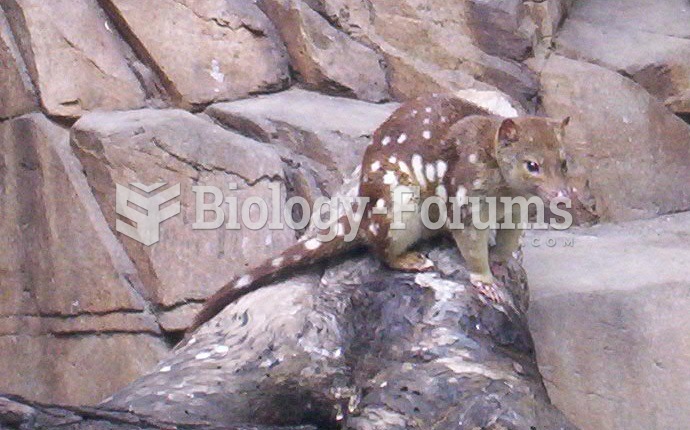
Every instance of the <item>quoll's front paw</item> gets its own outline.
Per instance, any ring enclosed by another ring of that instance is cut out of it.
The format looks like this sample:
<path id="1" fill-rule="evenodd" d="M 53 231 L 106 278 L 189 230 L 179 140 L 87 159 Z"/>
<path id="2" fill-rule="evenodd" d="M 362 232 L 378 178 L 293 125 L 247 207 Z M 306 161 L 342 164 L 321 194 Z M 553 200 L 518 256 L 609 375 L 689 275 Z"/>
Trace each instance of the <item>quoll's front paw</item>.
<path id="1" fill-rule="evenodd" d="M 470 278 L 471 283 L 476 290 L 480 295 L 485 297 L 492 302 L 498 304 L 504 303 L 505 299 L 502 290 L 502 286 L 491 276 L 472 274 Z"/>

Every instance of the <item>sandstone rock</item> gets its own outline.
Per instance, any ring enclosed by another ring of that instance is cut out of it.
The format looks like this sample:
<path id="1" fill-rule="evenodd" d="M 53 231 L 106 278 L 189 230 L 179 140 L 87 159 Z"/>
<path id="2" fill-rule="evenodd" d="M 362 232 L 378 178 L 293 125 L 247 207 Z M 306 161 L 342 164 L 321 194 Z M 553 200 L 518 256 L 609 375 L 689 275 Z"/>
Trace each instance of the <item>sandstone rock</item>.
<path id="1" fill-rule="evenodd" d="M 351 0 L 340 0 L 332 3 L 321 0 L 313 0 L 309 3 L 320 5 L 322 12 L 354 37 L 383 54 L 387 65 L 392 95 L 400 99 L 411 98 L 428 92 L 453 92 L 461 89 L 500 90 L 524 104 L 529 102 L 536 94 L 538 87 L 534 74 L 514 58 L 525 58 L 535 37 L 536 28 L 523 8 L 510 0 L 496 5 L 481 1 L 476 2 L 439 0 L 421 3 L 414 0 L 400 2 Z M 504 18 L 490 26 L 483 18 L 487 9 Z M 522 53 L 511 52 L 516 45 L 522 46 Z M 500 56 L 510 53 L 506 58 Z"/>
<path id="2" fill-rule="evenodd" d="M 13 335 L 18 334 L 35 336 L 54 335 L 66 335 L 104 333 L 144 333 L 156 335 L 161 335 L 161 330 L 153 315 L 144 313 L 113 312 L 108 314 L 98 315 L 80 315 L 67 318 L 63 317 L 41 316 L 0 317 L 0 335 Z"/>
<path id="3" fill-rule="evenodd" d="M 61 315 L 100 314 L 117 311 L 141 311 L 145 305 L 140 294 L 143 290 L 133 265 L 109 229 L 90 190 L 80 164 L 70 150 L 68 133 L 39 114 L 33 114 L 0 123 L 0 190 L 0 230 L 4 245 L 0 250 L 0 290 L 3 296 L 0 308 L 0 315 Z"/>
<path id="4" fill-rule="evenodd" d="M 39 401 L 71 405 L 93 405 L 151 369 L 168 351 L 166 344 L 158 337 L 146 334 L 134 334 L 103 333 L 68 337 L 20 335 L 0 336 L 0 360 L 3 370 L 0 380 L 0 392 L 20 395 Z"/>
<path id="5" fill-rule="evenodd" d="M 21 115 L 29 112 L 37 106 L 37 102 L 35 92 L 27 71 L 23 60 L 16 45 L 4 12 L 0 8 L 0 63 L 3 67 L 0 67 L 0 119 L 8 118 Z"/>
<path id="6" fill-rule="evenodd" d="M 141 110 L 121 113 L 95 113 L 84 117 L 73 127 L 72 142 L 85 167 L 87 176 L 111 228 L 116 226 L 116 185 L 165 183 L 169 187 L 180 184 L 181 198 L 174 200 L 181 204 L 181 214 L 161 223 L 160 241 L 152 246 L 146 246 L 122 234 L 118 234 L 138 269 L 154 303 L 168 307 L 193 299 L 202 299 L 214 292 L 235 275 L 246 271 L 247 267 L 273 255 L 294 242 L 296 233 L 287 229 L 272 231 L 266 226 L 252 231 L 245 224 L 238 230 L 227 230 L 229 206 L 224 204 L 225 223 L 212 230 L 194 230 L 197 207 L 192 187 L 197 185 L 218 187 L 225 198 L 237 197 L 239 209 L 249 197 L 257 197 L 267 202 L 269 217 L 277 210 L 282 212 L 285 195 L 282 163 L 273 150 L 266 145 L 228 131 L 184 111 Z M 278 202 L 272 202 L 270 189 L 273 185 L 279 191 Z M 237 184 L 238 190 L 230 192 L 229 184 Z M 252 211 L 252 220 L 258 220 L 258 213 Z M 212 220 L 211 214 L 206 214 L 205 221 Z"/>
<path id="7" fill-rule="evenodd" d="M 690 6 L 685 2 L 673 1 L 660 4 L 639 1 L 625 2 L 602 2 L 595 0 L 588 0 L 577 3 L 557 39 L 558 52 L 568 57 L 596 63 L 629 76 L 678 113 L 690 113 L 690 47 Z M 667 23 L 665 27 L 646 28 L 661 22 Z M 621 15 L 631 16 L 630 20 L 617 19 Z M 602 19 L 604 11 L 608 11 L 606 20 Z M 642 18 L 632 20 L 632 16 Z"/>
<path id="8" fill-rule="evenodd" d="M 397 105 L 393 103 L 381 105 L 323 95 L 298 89 L 293 89 L 282 93 L 229 103 L 214 105 L 207 109 L 206 113 L 225 125 L 253 138 L 288 148 L 292 154 L 286 154 L 307 163 L 310 167 L 301 171 L 312 170 L 315 175 L 314 184 L 327 194 L 331 196 L 359 164 L 374 130 L 390 116 Z M 309 186 L 305 186 L 308 192 Z"/>
<path id="9" fill-rule="evenodd" d="M 547 115 L 556 118 L 572 116 L 566 135 L 566 147 L 577 163 L 586 170 L 598 212 L 606 220 L 628 220 L 690 209 L 690 135 L 690 128 L 633 81 L 599 66 L 575 61 L 558 56 L 551 56 L 542 73 L 542 89 L 543 109 Z"/>
<path id="10" fill-rule="evenodd" d="M 301 0 L 262 0 L 262 8 L 276 25 L 284 40 L 291 58 L 291 64 L 299 80 L 311 88 L 320 90 L 324 92 L 351 96 L 359 99 L 377 102 L 388 98 L 387 83 L 382 57 L 372 49 L 354 40 L 344 33 L 333 27 L 320 15 Z"/>
<path id="11" fill-rule="evenodd" d="M 250 94 L 282 88 L 289 80 L 287 53 L 273 26 L 262 12 L 252 3 L 240 0 L 216 0 L 188 1 L 164 0 L 151 3 L 134 0 L 105 0 L 103 3 L 118 24 L 126 38 L 144 60 L 154 67 L 160 75 L 174 101 L 178 106 L 187 108 L 216 101 L 240 98 Z"/>
<path id="12" fill-rule="evenodd" d="M 32 79 L 37 85 L 43 106 L 48 114 L 63 117 L 77 117 L 86 112 L 101 109 L 111 110 L 136 108 L 145 105 L 145 95 L 134 73 L 130 68 L 126 56 L 126 48 L 110 28 L 106 16 L 99 8 L 95 0 L 59 0 L 48 2 L 40 0 L 5 0 L 3 4 Z"/>
<path id="13" fill-rule="evenodd" d="M 81 165 L 71 151 L 68 133 L 37 113 L 0 123 L 0 235 L 4 239 L 0 251 L 0 383 L 0 392 L 18 393 L 39 400 L 70 404 L 93 403 L 137 377 L 160 358 L 167 349 L 163 341 L 151 335 L 161 332 L 154 316 L 144 312 L 143 288 L 132 263 L 108 227 L 83 175 Z M 106 333 L 132 333 L 126 336 L 111 336 Z"/>
<path id="14" fill-rule="evenodd" d="M 690 282 L 690 247 L 687 234 L 690 229 L 690 213 L 616 225 L 608 225 L 562 233 L 555 232 L 529 236 L 525 242 L 525 265 L 529 278 L 532 298 L 530 324 L 537 351 L 539 366 L 553 402 L 584 430 L 614 430 L 685 429 L 690 421 L 690 400 L 687 395 L 690 378 L 690 337 L 687 330 L 690 299 L 687 293 Z"/>

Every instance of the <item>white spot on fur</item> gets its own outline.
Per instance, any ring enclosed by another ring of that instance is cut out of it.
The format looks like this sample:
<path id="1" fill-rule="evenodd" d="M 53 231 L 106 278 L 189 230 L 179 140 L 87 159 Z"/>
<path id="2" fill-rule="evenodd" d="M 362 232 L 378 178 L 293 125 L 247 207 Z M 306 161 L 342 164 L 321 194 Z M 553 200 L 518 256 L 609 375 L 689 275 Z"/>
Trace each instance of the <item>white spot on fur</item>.
<path id="1" fill-rule="evenodd" d="M 434 182 L 436 178 L 436 173 L 435 168 L 433 164 L 430 163 L 426 165 L 425 173 L 426 171 L 426 177 L 429 181 L 430 182 Z"/>
<path id="2" fill-rule="evenodd" d="M 419 113 L 418 112 L 416 109 L 412 111 L 412 116 L 415 117 L 417 117 L 415 116 Z"/>
<path id="3" fill-rule="evenodd" d="M 275 267 L 279 267 L 283 264 L 284 260 L 284 258 L 282 257 L 277 257 L 279 258 L 275 258 L 272 262 L 272 266 Z"/>
<path id="4" fill-rule="evenodd" d="M 385 208 L 386 204 L 385 200 L 382 198 L 381 198 L 377 200 L 376 205 L 377 208 Z"/>
<path id="5" fill-rule="evenodd" d="M 408 165 L 403 161 L 399 161 L 398 166 L 399 164 L 400 170 L 400 171 L 407 175 L 411 175 L 412 174 Z"/>
<path id="6" fill-rule="evenodd" d="M 446 116 L 442 116 L 441 118 L 441 122 L 444 123 L 448 122 L 448 118 Z"/>
<path id="7" fill-rule="evenodd" d="M 424 139 L 429 140 L 431 139 L 432 135 L 431 131 L 429 130 L 425 130 L 422 135 Z"/>
<path id="8" fill-rule="evenodd" d="M 171 371 L 171 366 L 165 366 L 160 369 L 161 374 L 162 373 L 166 373 Z"/>
<path id="9" fill-rule="evenodd" d="M 388 161 L 391 163 L 395 163 L 397 162 L 397 158 L 394 156 L 390 156 L 392 157 L 389 157 Z"/>
<path id="10" fill-rule="evenodd" d="M 462 90 L 455 93 L 458 97 L 463 98 L 489 111 L 490 113 L 507 118 L 517 117 L 519 114 L 517 110 L 512 106 L 508 98 L 502 93 L 495 91 L 482 91 L 471 89 L 466 90 Z"/>
<path id="11" fill-rule="evenodd" d="M 375 172 L 379 170 L 381 166 L 381 165 L 380 161 L 376 161 L 371 164 L 371 172 Z"/>
<path id="12" fill-rule="evenodd" d="M 426 181 L 423 170 L 423 160 L 420 154 L 414 154 L 412 157 L 412 167 L 416 178 L 419 183 L 420 187 L 425 188 L 427 184 Z"/>
<path id="13" fill-rule="evenodd" d="M 391 137 L 390 136 L 386 136 L 382 139 L 381 143 L 383 146 L 387 146 L 391 141 Z"/>
<path id="14" fill-rule="evenodd" d="M 378 223 L 371 223 L 369 227 L 369 230 L 372 234 L 377 235 L 378 235 L 379 231 L 379 227 Z"/>
<path id="15" fill-rule="evenodd" d="M 430 113 L 432 112 L 432 108 L 430 107 L 426 107 L 425 110 L 425 112 Z"/>
<path id="16" fill-rule="evenodd" d="M 483 185 L 483 181 L 480 179 L 475 179 L 473 182 L 473 187 L 476 189 L 480 189 Z"/>
<path id="17" fill-rule="evenodd" d="M 444 177 L 447 171 L 448 166 L 447 163 L 442 160 L 438 160 L 436 164 L 437 174 L 439 181 L 443 180 Z"/>
<path id="18" fill-rule="evenodd" d="M 311 250 L 315 250 L 319 248 L 322 244 L 318 239 L 314 238 L 309 240 L 304 244 L 304 245 L 306 249 Z"/>
<path id="19" fill-rule="evenodd" d="M 478 155 L 476 154 L 470 154 L 468 157 L 468 161 L 472 164 L 476 164 L 478 160 Z"/>
<path id="20" fill-rule="evenodd" d="M 398 143 L 400 144 L 404 143 L 407 139 L 407 135 L 404 133 L 402 134 L 401 134 L 397 140 Z"/>
<path id="21" fill-rule="evenodd" d="M 386 171 L 386 172 L 383 179 L 384 184 L 394 186 L 398 184 L 397 174 L 393 171 Z"/>
<path id="22" fill-rule="evenodd" d="M 431 123 L 431 119 L 430 118 L 426 118 L 423 120 L 423 124 L 425 125 L 429 125 Z"/>

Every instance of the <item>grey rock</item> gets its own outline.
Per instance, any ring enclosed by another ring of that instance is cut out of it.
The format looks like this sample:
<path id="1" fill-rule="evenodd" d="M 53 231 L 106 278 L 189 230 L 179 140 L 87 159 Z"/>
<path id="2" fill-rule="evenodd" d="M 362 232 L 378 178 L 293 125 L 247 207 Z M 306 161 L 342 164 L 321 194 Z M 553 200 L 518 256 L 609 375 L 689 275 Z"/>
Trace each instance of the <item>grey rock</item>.
<path id="1" fill-rule="evenodd" d="M 234 422 L 281 425 L 308 423 L 327 428 L 337 425 L 352 429 L 452 428 L 576 429 L 549 403 L 537 374 L 523 308 L 498 308 L 480 301 L 471 288 L 456 250 L 447 248 L 429 255 L 444 261 L 444 273 L 406 274 L 386 270 L 370 256 L 334 260 L 322 276 L 312 269 L 242 297 L 205 325 L 147 375 L 104 402 L 100 408 L 123 409 L 180 422 L 203 419 L 222 425 Z M 502 279 L 515 294 L 515 303 L 523 303 L 525 278 L 518 264 L 510 263 Z"/>
<path id="2" fill-rule="evenodd" d="M 529 322 L 536 346 L 539 366 L 554 404 L 583 429 L 594 430 L 628 429 L 633 430 L 663 429 L 682 430 L 690 420 L 687 384 L 690 367 L 688 359 L 690 340 L 685 329 L 690 303 L 687 292 L 690 285 L 690 240 L 690 214 L 685 213 L 648 220 L 569 231 L 565 233 L 549 232 L 529 236 L 525 242 L 525 267 L 529 275 L 532 299 Z"/>
<path id="3" fill-rule="evenodd" d="M 625 2 L 588 0 L 579 2 L 566 22 L 556 41 L 558 52 L 570 58 L 592 62 L 629 76 L 677 113 L 690 113 L 690 31 L 687 24 L 690 20 L 690 5 L 682 1 L 670 1 L 657 4 L 635 0 Z"/>

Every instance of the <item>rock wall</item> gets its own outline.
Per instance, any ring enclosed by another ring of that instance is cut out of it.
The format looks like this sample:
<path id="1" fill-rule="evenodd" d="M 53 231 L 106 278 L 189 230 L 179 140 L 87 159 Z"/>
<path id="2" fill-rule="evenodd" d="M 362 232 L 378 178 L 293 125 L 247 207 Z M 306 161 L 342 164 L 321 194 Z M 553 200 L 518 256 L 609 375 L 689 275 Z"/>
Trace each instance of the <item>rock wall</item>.
<path id="1" fill-rule="evenodd" d="M 690 7 L 685 0 L 668 0 L 660 4 L 636 0 L 548 0 L 544 1 L 422 0 L 162 0 L 154 2 L 127 0 L 0 0 L 0 238 L 0 391 L 24 395 L 37 400 L 73 404 L 94 404 L 150 369 L 167 353 L 202 301 L 229 278 L 297 241 L 295 231 L 257 230 L 192 232 L 194 194 L 184 192 L 180 199 L 182 215 L 164 223 L 160 232 L 167 239 L 148 248 L 115 231 L 115 184 L 156 182 L 217 185 L 236 182 L 240 187 L 228 194 L 241 200 L 266 196 L 276 186 L 281 196 L 272 210 L 281 210 L 288 196 L 299 195 L 311 200 L 334 193 L 355 168 L 373 130 L 394 110 L 396 102 L 428 92 L 451 92 L 499 112 L 536 113 L 573 118 L 565 139 L 578 168 L 573 170 L 603 221 L 643 219 L 690 209 L 690 127 L 682 120 L 690 115 L 689 61 Z M 569 402 L 556 395 L 566 413 L 584 428 L 605 429 L 606 418 L 592 427 L 583 411 L 592 404 L 585 400 Z M 585 379 L 599 376 L 577 367 Z M 545 367 L 556 359 L 542 353 Z"/>

